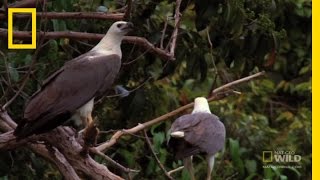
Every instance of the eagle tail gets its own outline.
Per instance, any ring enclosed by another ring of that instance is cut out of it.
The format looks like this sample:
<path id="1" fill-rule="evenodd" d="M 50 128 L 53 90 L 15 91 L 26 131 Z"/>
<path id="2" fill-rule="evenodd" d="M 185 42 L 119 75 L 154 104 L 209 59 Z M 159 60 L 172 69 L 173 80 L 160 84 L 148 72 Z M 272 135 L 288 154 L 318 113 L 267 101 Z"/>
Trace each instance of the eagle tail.
<path id="1" fill-rule="evenodd" d="M 31 135 L 33 133 L 31 132 L 30 131 L 30 126 L 27 122 L 27 120 L 23 119 L 18 123 L 18 124 L 16 128 L 13 133 L 18 139 L 23 137 L 27 137 Z"/>
<path id="2" fill-rule="evenodd" d="M 61 125 L 71 117 L 71 113 L 69 112 L 65 112 L 67 113 L 62 113 L 58 115 L 53 118 L 49 116 L 49 117 L 44 118 L 42 117 L 38 117 L 40 118 L 31 121 L 26 119 L 22 119 L 16 128 L 13 134 L 18 138 L 16 139 L 25 138 L 34 134 L 40 134 L 45 133 L 55 128 L 60 125 Z"/>

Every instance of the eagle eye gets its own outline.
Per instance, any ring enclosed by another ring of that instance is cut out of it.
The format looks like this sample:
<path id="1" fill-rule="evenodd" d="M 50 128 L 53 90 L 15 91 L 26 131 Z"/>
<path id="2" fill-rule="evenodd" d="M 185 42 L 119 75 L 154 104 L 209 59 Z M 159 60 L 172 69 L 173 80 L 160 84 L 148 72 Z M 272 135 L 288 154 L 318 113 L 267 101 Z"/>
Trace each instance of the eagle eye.
<path id="1" fill-rule="evenodd" d="M 117 24 L 117 27 L 120 28 L 121 28 L 122 24 Z"/>

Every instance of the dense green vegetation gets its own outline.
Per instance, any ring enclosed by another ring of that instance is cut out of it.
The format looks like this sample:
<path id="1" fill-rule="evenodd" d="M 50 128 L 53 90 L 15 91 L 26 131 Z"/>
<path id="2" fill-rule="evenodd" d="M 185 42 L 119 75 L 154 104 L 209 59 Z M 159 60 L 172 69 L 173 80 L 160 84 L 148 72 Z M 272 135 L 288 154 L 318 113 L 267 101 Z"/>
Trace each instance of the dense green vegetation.
<path id="1" fill-rule="evenodd" d="M 267 77 L 252 81 L 234 88 L 242 94 L 229 96 L 221 100 L 210 103 L 211 111 L 219 116 L 226 127 L 227 139 L 224 151 L 218 154 L 214 171 L 214 179 L 311 179 L 311 0 L 182 0 L 180 10 L 182 14 L 174 61 L 165 60 L 141 47 L 130 44 L 123 44 L 123 65 L 115 85 L 121 85 L 130 90 L 136 89 L 125 98 L 113 97 L 106 97 L 96 103 L 94 114 L 101 130 L 129 128 L 159 116 L 190 102 L 197 96 L 207 96 L 212 89 L 232 81 L 263 70 L 267 71 Z M 97 41 L 83 40 L 61 38 L 48 40 L 38 55 L 31 76 L 20 96 L 8 108 L 9 113 L 16 121 L 22 115 L 24 104 L 45 78 L 60 67 L 68 60 L 88 51 Z M 173 13 L 175 6 L 175 1 L 146 0 L 133 2 L 131 16 L 129 20 L 135 24 L 136 29 L 131 35 L 144 37 L 159 48 L 165 22 L 169 21 L 164 38 L 164 48 L 169 41 L 174 27 Z M 126 167 L 141 170 L 134 179 L 166 179 L 151 154 L 144 139 L 139 136 L 126 136 L 105 153 Z M 61 179 L 56 168 L 29 151 L 21 148 L 10 152 L 0 152 L 0 179 Z M 14 95 L 21 85 L 31 63 L 34 50 L 7 50 L 7 39 L 0 39 L 0 104 L 4 104 Z M 38 29 L 50 31 L 76 31 L 81 32 L 104 33 L 113 21 L 103 20 L 54 20 L 38 21 Z M 122 7 L 124 2 L 72 0 L 56 0 L 47 3 L 47 12 L 94 12 L 101 3 L 111 11 Z M 174 161 L 173 155 L 166 150 L 166 133 L 174 119 L 154 126 L 147 133 L 152 138 L 153 148 L 166 169 L 170 170 L 182 165 L 182 161 Z M 285 168 L 263 168 L 262 152 L 276 150 L 293 151 L 302 157 L 302 161 L 295 163 L 278 163 L 278 165 L 295 165 L 299 167 Z M 206 165 L 202 156 L 198 156 L 193 159 L 198 179 L 204 179 L 206 175 Z M 24 19 L 15 23 L 15 30 L 28 30 L 30 23 Z M 189 179 L 185 171 L 173 174 L 176 179 Z M 99 142 L 103 141 L 113 133 L 100 135 Z M 6 22 L 0 22 L 0 28 L 6 28 Z M 120 170 L 109 168 L 121 176 Z M 97 161 L 104 162 L 100 158 L 96 157 Z M 43 11 L 40 5 L 37 11 Z M 143 83 L 145 85 L 134 89 Z"/>

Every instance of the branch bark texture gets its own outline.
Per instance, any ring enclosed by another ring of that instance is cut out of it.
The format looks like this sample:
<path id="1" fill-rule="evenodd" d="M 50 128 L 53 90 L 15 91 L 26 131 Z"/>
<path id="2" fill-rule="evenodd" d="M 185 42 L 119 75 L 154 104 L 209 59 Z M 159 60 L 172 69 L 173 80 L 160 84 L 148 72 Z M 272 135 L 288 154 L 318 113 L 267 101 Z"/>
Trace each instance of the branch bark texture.
<path id="1" fill-rule="evenodd" d="M 38 37 L 43 37 L 46 39 L 51 39 L 66 38 L 82 40 L 93 40 L 97 41 L 101 40 L 104 36 L 105 34 L 86 33 L 80 32 L 69 31 L 51 32 L 45 32 L 41 31 L 36 33 Z M 141 37 L 131 36 L 125 36 L 123 40 L 125 44 L 126 43 L 135 44 L 142 47 L 143 48 L 147 51 L 154 54 L 158 55 L 160 57 L 165 60 L 173 60 L 174 58 L 172 54 L 162 49 L 156 47 L 146 39 Z M 15 31 L 14 33 L 13 31 L 13 36 L 17 39 L 27 39 L 31 38 L 31 32 L 27 31 Z M 8 33 L 7 29 L 1 28 L 0 29 L 0 37 L 6 39 L 7 39 L 8 35 Z"/>

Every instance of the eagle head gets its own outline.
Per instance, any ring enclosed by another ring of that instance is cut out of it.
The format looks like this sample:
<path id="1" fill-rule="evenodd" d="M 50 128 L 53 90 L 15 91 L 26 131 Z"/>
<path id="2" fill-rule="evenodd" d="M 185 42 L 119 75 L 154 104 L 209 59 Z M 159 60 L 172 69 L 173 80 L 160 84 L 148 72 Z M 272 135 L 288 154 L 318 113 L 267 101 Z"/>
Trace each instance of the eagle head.
<path id="1" fill-rule="evenodd" d="M 116 21 L 118 22 L 113 23 L 111 27 L 110 26 L 108 34 L 109 32 L 112 33 L 118 34 L 120 35 L 124 35 L 133 30 L 134 26 L 131 22 L 120 21 Z"/>

